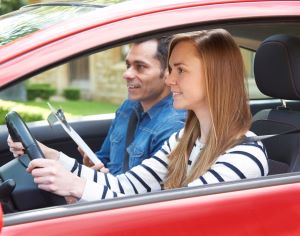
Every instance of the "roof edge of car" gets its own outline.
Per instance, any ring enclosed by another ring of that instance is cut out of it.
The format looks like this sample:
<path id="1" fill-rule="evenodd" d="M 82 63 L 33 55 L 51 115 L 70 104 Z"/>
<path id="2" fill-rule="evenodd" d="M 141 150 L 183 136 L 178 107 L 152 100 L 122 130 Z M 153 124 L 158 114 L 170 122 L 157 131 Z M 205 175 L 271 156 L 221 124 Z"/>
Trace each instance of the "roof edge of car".
<path id="1" fill-rule="evenodd" d="M 57 2 L 39 3 L 32 4 L 21 7 L 21 9 L 25 9 L 33 7 L 51 6 L 62 6 L 62 7 L 66 6 L 75 7 L 73 6 L 84 7 L 101 8 L 102 8 L 109 5 L 103 4 L 93 4 L 89 3 L 71 2 L 62 2 L 57 1 Z"/>

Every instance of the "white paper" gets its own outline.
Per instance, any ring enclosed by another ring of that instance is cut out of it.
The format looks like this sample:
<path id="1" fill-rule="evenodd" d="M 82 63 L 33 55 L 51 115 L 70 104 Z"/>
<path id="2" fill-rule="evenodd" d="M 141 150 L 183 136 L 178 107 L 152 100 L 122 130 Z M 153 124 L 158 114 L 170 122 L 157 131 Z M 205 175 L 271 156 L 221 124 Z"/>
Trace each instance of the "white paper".
<path id="1" fill-rule="evenodd" d="M 54 108 L 48 102 L 48 105 L 52 112 L 53 113 L 49 115 L 53 115 L 56 117 L 56 121 L 60 123 L 60 124 L 67 133 L 73 140 L 82 150 L 90 159 L 94 164 L 96 164 L 101 163 L 101 162 L 95 154 L 84 141 L 73 128 L 69 125 L 68 126 L 70 127 L 67 127 L 65 123 L 56 115 L 56 112 Z M 65 122 L 67 122 L 66 119 Z"/>
<path id="2" fill-rule="evenodd" d="M 62 121 L 58 120 L 59 122 L 67 133 L 82 150 L 90 159 L 94 164 L 96 164 L 101 163 L 101 162 L 95 154 L 84 141 L 78 134 L 70 125 L 68 129 L 66 126 Z"/>

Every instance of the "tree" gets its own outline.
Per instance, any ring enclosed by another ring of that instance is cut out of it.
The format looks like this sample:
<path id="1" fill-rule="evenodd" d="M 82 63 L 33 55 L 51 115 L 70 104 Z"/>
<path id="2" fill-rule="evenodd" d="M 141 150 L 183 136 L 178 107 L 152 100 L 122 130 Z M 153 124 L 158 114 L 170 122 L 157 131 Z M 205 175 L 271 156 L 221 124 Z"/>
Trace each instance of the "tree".
<path id="1" fill-rule="evenodd" d="M 23 6 L 27 4 L 27 1 L 25 0 L 0 0 L 0 15 L 6 14 L 7 13 L 18 9 Z"/>

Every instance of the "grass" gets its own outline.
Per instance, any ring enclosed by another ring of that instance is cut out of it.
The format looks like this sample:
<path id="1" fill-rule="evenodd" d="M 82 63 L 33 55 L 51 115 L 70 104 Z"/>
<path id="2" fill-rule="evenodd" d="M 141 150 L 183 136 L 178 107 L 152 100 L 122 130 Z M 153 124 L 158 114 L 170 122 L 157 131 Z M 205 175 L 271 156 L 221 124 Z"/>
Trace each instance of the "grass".
<path id="1" fill-rule="evenodd" d="M 73 116 L 81 116 L 99 114 L 110 113 L 114 113 L 119 106 L 119 105 L 104 102 L 88 101 L 82 100 L 79 100 L 75 101 L 67 101 L 59 102 L 51 101 L 50 104 L 56 108 L 62 108 L 64 112 L 71 114 Z M 47 102 L 43 101 L 29 101 L 27 102 L 22 102 L 23 105 L 28 106 L 47 109 L 49 111 L 48 107 Z"/>
<path id="2" fill-rule="evenodd" d="M 119 106 L 119 105 L 109 103 L 105 102 L 87 101 L 83 100 L 71 101 L 52 101 L 50 102 L 53 107 L 57 109 L 62 108 L 67 118 L 70 117 L 78 117 L 87 115 L 91 115 L 109 113 L 114 113 Z M 30 111 L 30 113 L 38 113 L 42 114 L 43 118 L 46 119 L 50 112 L 46 101 L 34 101 L 20 102 L 0 100 L 0 108 L 11 110 L 14 110 L 18 112 L 23 112 Z"/>

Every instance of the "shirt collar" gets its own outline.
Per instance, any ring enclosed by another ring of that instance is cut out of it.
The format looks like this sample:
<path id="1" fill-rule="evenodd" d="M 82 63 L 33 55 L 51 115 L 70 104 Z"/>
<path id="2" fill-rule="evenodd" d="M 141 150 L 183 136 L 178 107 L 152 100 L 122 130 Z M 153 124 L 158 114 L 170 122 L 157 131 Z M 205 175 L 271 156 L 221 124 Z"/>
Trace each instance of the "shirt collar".
<path id="1" fill-rule="evenodd" d="M 155 118 L 161 111 L 166 104 L 172 104 L 172 95 L 170 92 L 170 94 L 161 100 L 152 107 L 146 112 L 143 112 L 143 109 L 140 103 L 136 104 L 135 109 L 135 110 L 140 117 L 143 117 L 147 113 L 150 118 L 151 119 Z"/>
<path id="2" fill-rule="evenodd" d="M 162 112 L 162 108 L 163 109 L 165 105 L 170 104 L 172 105 L 172 97 L 171 92 L 170 94 L 161 100 L 148 110 L 146 113 L 148 113 L 148 114 L 150 118 L 151 119 L 155 118 L 158 114 Z"/>

